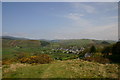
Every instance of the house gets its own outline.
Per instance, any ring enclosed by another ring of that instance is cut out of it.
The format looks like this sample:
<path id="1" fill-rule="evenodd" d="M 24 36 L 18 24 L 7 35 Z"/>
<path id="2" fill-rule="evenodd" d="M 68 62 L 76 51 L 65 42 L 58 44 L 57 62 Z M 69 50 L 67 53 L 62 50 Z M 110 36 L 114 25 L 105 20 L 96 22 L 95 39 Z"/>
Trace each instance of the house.
<path id="1" fill-rule="evenodd" d="M 83 56 L 85 57 L 89 57 L 92 56 L 92 53 L 87 53 Z"/>

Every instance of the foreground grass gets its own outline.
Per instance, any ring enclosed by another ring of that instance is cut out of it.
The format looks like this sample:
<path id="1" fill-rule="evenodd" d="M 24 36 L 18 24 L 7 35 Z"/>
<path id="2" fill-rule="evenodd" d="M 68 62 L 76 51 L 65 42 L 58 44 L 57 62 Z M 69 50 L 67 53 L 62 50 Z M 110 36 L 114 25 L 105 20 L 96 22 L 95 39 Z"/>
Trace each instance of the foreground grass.
<path id="1" fill-rule="evenodd" d="M 81 60 L 69 60 L 65 61 L 55 61 L 49 64 L 42 64 L 36 65 L 22 64 L 18 63 L 16 64 L 12 64 L 8 66 L 9 65 L 5 66 L 4 64 L 3 69 L 3 78 L 118 78 L 118 65 L 116 64 L 102 64 L 90 62 L 85 61 Z"/>

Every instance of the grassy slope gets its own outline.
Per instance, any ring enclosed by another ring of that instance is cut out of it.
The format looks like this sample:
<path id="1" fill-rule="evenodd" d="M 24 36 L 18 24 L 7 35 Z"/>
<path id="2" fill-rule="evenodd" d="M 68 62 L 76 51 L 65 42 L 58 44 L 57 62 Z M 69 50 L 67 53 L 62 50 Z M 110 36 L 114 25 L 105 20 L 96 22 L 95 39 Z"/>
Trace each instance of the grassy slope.
<path id="1" fill-rule="evenodd" d="M 39 52 L 40 49 L 39 48 L 41 44 L 39 40 L 16 40 L 2 39 L 2 44 L 3 42 L 2 47 L 2 51 L 3 57 L 8 57 L 9 58 L 14 57 L 15 54 L 20 52 L 33 53 L 34 51 Z M 23 48 L 18 48 L 21 47 Z"/>
<path id="2" fill-rule="evenodd" d="M 7 68 L 4 67 L 3 69 L 4 73 L 3 71 L 3 77 L 5 78 L 9 78 L 7 77 L 12 78 L 117 78 L 118 76 L 118 65 L 116 64 L 100 64 L 91 62 L 76 60 L 69 60 L 65 61 L 55 61 L 49 64 L 32 65 L 28 65 L 20 67 L 22 65 L 20 64 L 11 64 L 13 65 Z"/>
<path id="3" fill-rule="evenodd" d="M 105 44 L 101 44 L 101 43 L 106 40 L 99 40 L 85 39 L 71 39 L 69 40 L 61 40 L 57 42 L 60 46 L 74 46 L 83 47 L 87 47 L 89 45 L 94 44 L 92 45 L 97 45 L 101 46 Z M 111 44 L 115 43 L 115 41 L 111 41 L 107 40 L 105 41 Z"/>
<path id="4" fill-rule="evenodd" d="M 2 40 L 3 46 L 4 48 L 9 47 L 13 47 L 17 46 L 24 47 L 40 47 L 40 41 L 38 40 L 14 40 L 4 39 Z"/>
<path id="5" fill-rule="evenodd" d="M 56 46 L 64 45 L 65 46 L 66 45 L 70 46 L 68 45 L 79 46 L 86 46 L 90 44 L 102 44 L 100 43 L 104 40 L 99 40 L 85 39 L 73 39 L 69 40 L 61 40 L 57 42 L 52 43 L 52 41 L 50 46 L 53 46 L 58 47 Z M 9 47 L 13 47 L 17 46 L 24 47 L 40 47 L 41 45 L 41 41 L 39 40 L 16 40 L 2 39 L 3 45 L 4 48 Z M 110 43 L 116 43 L 113 41 L 106 41 Z"/>

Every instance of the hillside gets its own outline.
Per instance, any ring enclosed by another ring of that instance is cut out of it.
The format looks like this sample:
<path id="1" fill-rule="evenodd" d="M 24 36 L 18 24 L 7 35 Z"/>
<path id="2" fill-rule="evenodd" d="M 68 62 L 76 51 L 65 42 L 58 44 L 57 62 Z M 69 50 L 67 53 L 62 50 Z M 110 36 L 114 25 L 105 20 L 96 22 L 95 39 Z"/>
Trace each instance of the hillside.
<path id="1" fill-rule="evenodd" d="M 117 41 L 107 40 L 100 40 L 86 39 L 69 39 L 71 40 L 67 39 L 69 40 L 52 40 L 52 42 L 57 43 L 61 46 L 64 47 L 73 46 L 82 47 L 86 47 L 91 45 L 102 46 L 113 44 Z"/>
<path id="2" fill-rule="evenodd" d="M 23 48 L 21 47 L 25 48 L 34 47 L 46 46 L 50 43 L 48 41 L 40 40 L 34 40 L 25 38 L 21 38 L 8 36 L 2 36 L 2 37 L 1 41 L 2 39 L 2 44 L 3 48 L 8 47 L 14 47 Z"/>
<path id="3" fill-rule="evenodd" d="M 116 42 L 114 41 L 96 40 L 86 39 L 82 39 L 62 40 L 51 40 L 53 41 L 47 40 L 40 40 L 20 39 L 15 39 L 3 38 L 2 41 L 2 57 L 3 63 L 2 61 L 3 67 L 3 78 L 118 78 L 118 65 L 120 64 L 117 64 L 109 62 L 109 59 L 105 58 L 104 59 L 104 54 L 101 54 L 100 50 L 104 49 L 104 47 L 110 46 Z M 84 57 L 84 53 L 85 54 L 91 50 L 91 45 L 94 45 L 98 51 L 98 52 L 89 58 Z M 46 63 L 48 64 L 44 63 L 50 60 L 51 59 L 50 63 Z M 46 58 L 45 55 L 48 56 L 50 57 L 48 58 Z M 88 62 L 88 61 L 92 61 L 93 62 Z M 41 55 L 42 57 L 39 56 Z M 32 69 L 32 73 L 31 71 Z"/>
<path id="4" fill-rule="evenodd" d="M 3 39 L 2 41 L 3 45 L 2 43 L 3 48 L 6 47 L 40 47 L 41 44 L 39 40 L 15 40 Z"/>
<path id="5" fill-rule="evenodd" d="M 7 58 L 5 57 L 9 58 L 16 57 L 17 54 L 15 53 L 24 53 L 29 54 L 27 55 L 34 53 L 32 54 L 36 53 L 40 53 L 41 49 L 41 46 L 42 48 L 45 44 L 47 47 L 48 43 L 47 41 L 34 40 L 24 39 L 20 39 L 22 38 L 18 39 L 14 38 L 15 39 L 10 39 L 7 37 L 8 38 L 3 38 L 2 41 L 2 50 L 3 58 Z"/>
<path id="6" fill-rule="evenodd" d="M 67 57 L 68 58 L 74 57 L 75 56 L 79 56 L 75 54 L 68 54 L 64 53 L 66 49 L 70 49 L 71 46 L 77 47 L 75 48 L 78 49 L 82 47 L 87 47 L 86 50 L 89 47 L 91 47 L 91 45 L 95 45 L 98 50 L 100 50 L 105 46 L 115 43 L 114 41 L 107 41 L 99 40 L 83 39 L 79 39 L 63 40 L 56 40 L 58 41 L 54 40 L 50 41 L 50 40 L 45 41 L 41 40 L 37 40 L 23 39 L 19 38 L 15 39 L 17 38 L 12 39 L 10 37 L 4 38 L 2 40 L 2 44 L 3 50 L 2 48 L 3 59 L 10 59 L 16 57 L 20 54 L 25 54 L 29 56 L 33 55 L 46 54 L 50 55 L 51 56 L 55 59 L 57 58 L 58 59 L 64 58 L 63 59 Z M 62 50 L 57 50 L 61 48 L 62 48 L 64 49 Z"/>
<path id="7" fill-rule="evenodd" d="M 61 40 L 50 40 L 52 41 L 48 40 L 32 40 L 24 38 L 21 38 L 9 36 L 2 36 L 2 41 L 3 45 L 1 46 L 6 47 L 12 47 L 13 45 L 13 47 L 17 46 L 22 47 L 40 47 L 42 45 L 44 46 L 44 43 L 46 46 L 48 42 L 48 46 L 50 42 L 51 44 L 51 46 L 56 46 L 57 45 L 59 47 L 65 47 L 72 46 L 85 47 L 92 44 L 93 45 L 107 45 L 115 43 L 115 41 L 107 40 L 99 40 L 85 39 L 75 39 Z M 43 44 L 41 44 L 42 42 Z"/>
<path id="8" fill-rule="evenodd" d="M 118 78 L 118 65 L 116 64 L 102 64 L 91 62 L 89 62 L 81 60 L 69 60 L 65 61 L 55 61 L 49 64 L 32 65 L 28 64 L 23 64 L 19 63 L 15 64 L 11 64 L 10 66 L 6 65 L 3 66 L 3 78 Z M 31 71 L 32 69 L 32 73 Z"/>
<path id="9" fill-rule="evenodd" d="M 4 36 L 0 37 L 0 38 L 4 39 L 15 40 L 30 40 L 26 38 L 22 38 L 10 36 Z"/>

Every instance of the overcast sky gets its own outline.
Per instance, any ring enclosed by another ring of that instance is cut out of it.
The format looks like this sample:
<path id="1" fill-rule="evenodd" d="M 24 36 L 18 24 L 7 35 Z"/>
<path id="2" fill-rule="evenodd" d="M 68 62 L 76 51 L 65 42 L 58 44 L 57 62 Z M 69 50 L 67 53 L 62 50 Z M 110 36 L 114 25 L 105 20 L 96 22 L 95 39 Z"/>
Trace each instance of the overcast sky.
<path id="1" fill-rule="evenodd" d="M 117 40 L 118 38 L 118 3 L 116 2 L 35 2 L 16 2 L 12 3 L 8 2 L 4 2 L 2 5 L 2 9 L 3 9 L 2 13 L 3 21 L 3 35 L 6 35 L 20 37 L 24 37 L 34 39 L 84 39 L 82 38 L 93 39 L 112 40 Z"/>

